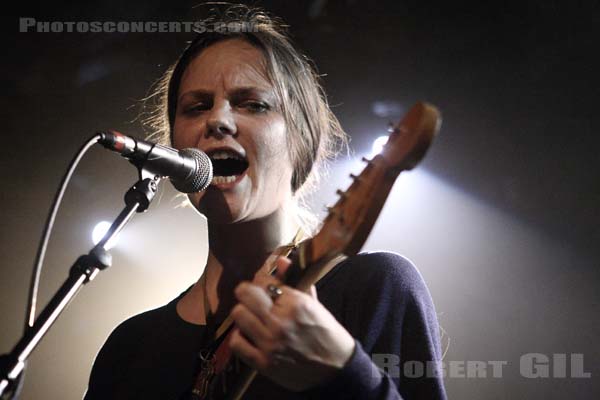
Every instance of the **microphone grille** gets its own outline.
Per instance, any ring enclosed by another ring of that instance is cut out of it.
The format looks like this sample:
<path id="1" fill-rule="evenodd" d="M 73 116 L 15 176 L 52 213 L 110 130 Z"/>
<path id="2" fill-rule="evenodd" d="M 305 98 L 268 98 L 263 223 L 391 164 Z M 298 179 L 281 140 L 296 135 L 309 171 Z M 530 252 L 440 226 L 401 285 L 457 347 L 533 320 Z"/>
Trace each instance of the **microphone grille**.
<path id="1" fill-rule="evenodd" d="M 211 183 L 213 176 L 213 171 L 212 164 L 209 157 L 203 152 L 194 148 L 189 148 L 179 151 L 180 155 L 184 155 L 193 158 L 196 162 L 196 172 L 184 180 L 173 182 L 174 187 L 178 190 L 185 193 L 193 193 L 205 190 Z"/>

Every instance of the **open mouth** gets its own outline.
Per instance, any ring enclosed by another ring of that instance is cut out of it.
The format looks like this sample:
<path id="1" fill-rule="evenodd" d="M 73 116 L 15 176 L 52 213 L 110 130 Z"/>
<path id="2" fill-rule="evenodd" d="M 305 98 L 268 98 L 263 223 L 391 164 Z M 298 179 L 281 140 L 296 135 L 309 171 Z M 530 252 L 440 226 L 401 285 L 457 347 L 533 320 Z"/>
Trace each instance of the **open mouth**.
<path id="1" fill-rule="evenodd" d="M 226 184 L 235 182 L 248 168 L 249 164 L 245 157 L 235 151 L 228 149 L 222 149 L 209 152 L 207 154 L 211 160 L 213 167 L 213 184 Z"/>

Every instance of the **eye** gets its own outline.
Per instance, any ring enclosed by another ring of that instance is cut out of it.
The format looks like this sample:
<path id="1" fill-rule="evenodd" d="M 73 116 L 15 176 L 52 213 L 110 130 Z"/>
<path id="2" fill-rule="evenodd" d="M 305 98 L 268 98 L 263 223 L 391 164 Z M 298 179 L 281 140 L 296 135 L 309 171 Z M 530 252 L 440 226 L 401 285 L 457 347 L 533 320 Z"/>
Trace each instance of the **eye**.
<path id="1" fill-rule="evenodd" d="M 210 109 L 212 105 L 205 103 L 194 103 L 183 107 L 183 112 L 186 114 L 197 114 Z"/>
<path id="2" fill-rule="evenodd" d="M 255 113 L 260 113 L 268 111 L 270 109 L 269 105 L 265 103 L 260 101 L 256 101 L 252 100 L 253 101 L 246 101 L 241 103 L 240 106 L 241 107 Z"/>

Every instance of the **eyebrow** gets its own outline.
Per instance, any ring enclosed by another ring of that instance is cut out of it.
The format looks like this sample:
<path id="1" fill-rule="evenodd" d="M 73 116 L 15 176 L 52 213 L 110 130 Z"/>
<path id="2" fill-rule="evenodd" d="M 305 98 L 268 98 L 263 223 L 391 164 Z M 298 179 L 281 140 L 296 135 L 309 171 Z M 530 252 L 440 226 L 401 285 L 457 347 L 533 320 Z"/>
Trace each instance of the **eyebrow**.
<path id="1" fill-rule="evenodd" d="M 232 90 L 228 93 L 228 97 L 232 99 L 238 99 L 246 97 L 251 97 L 256 96 L 263 97 L 270 101 L 274 103 L 276 98 L 274 94 L 271 90 L 267 90 L 256 87 L 240 87 Z M 201 89 L 191 90 L 184 93 L 178 98 L 178 103 L 181 103 L 185 98 L 190 97 L 194 99 L 203 99 L 212 98 L 214 94 L 213 92 Z"/>

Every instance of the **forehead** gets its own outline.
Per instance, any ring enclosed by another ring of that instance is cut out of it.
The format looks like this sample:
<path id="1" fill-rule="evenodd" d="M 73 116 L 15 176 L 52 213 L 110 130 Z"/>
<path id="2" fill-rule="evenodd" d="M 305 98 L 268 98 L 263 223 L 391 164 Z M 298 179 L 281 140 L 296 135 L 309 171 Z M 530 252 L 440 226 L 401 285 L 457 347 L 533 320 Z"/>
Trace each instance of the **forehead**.
<path id="1" fill-rule="evenodd" d="M 190 90 L 216 91 L 221 88 L 227 91 L 237 87 L 255 87 L 260 89 L 271 90 L 272 86 L 267 76 L 266 63 L 262 51 L 242 39 L 228 39 L 209 46 L 191 61 L 183 74 L 179 90 L 180 95 Z"/>

